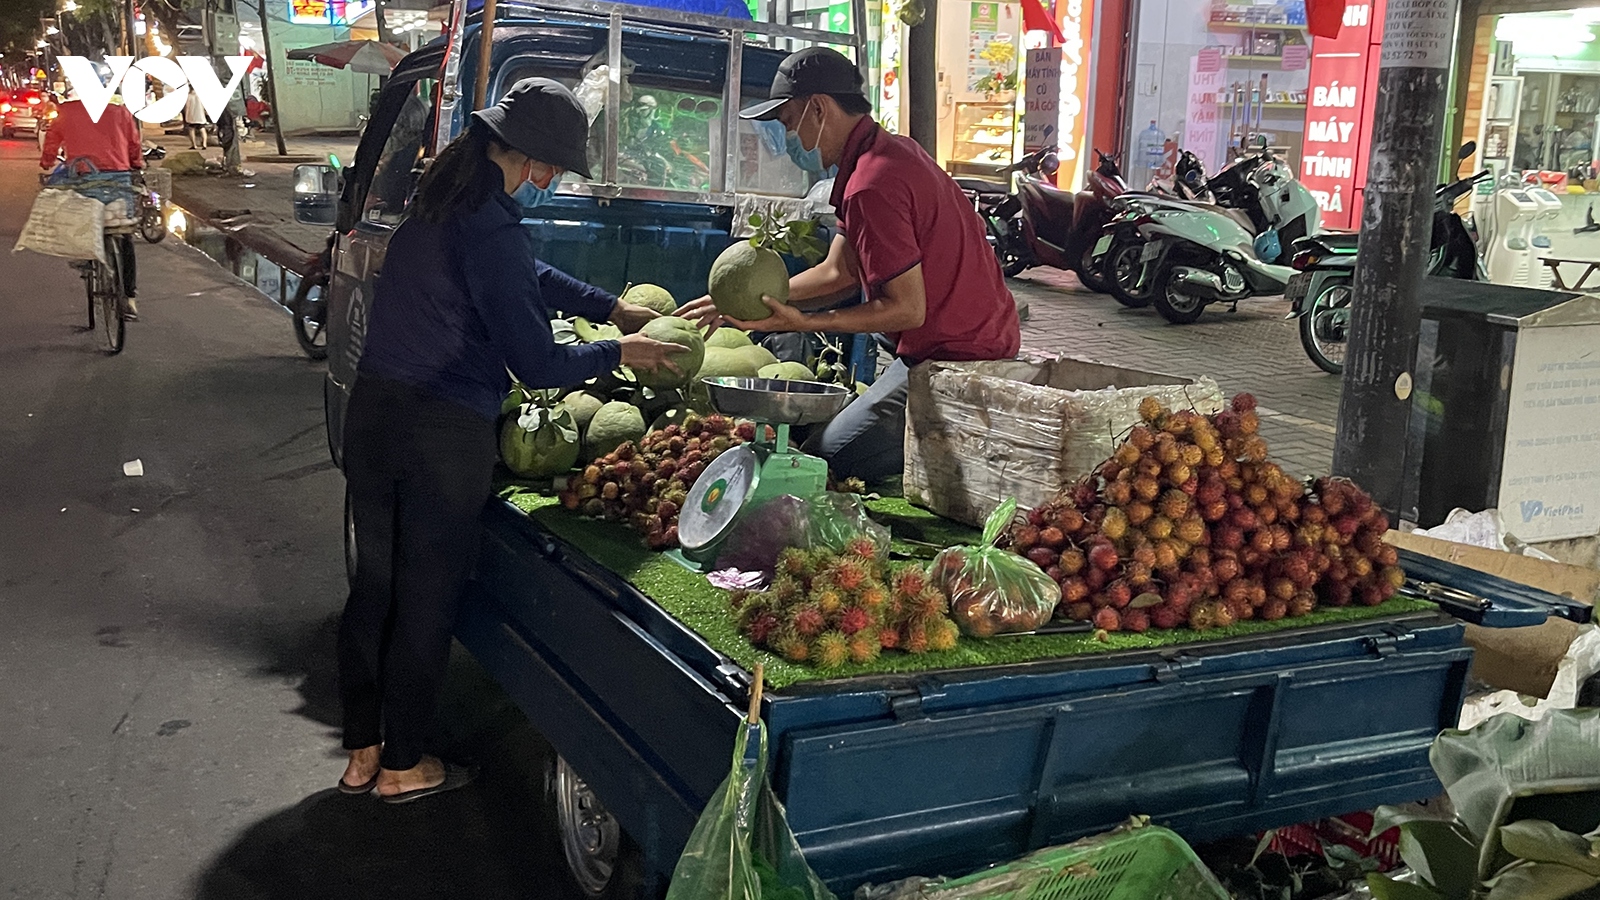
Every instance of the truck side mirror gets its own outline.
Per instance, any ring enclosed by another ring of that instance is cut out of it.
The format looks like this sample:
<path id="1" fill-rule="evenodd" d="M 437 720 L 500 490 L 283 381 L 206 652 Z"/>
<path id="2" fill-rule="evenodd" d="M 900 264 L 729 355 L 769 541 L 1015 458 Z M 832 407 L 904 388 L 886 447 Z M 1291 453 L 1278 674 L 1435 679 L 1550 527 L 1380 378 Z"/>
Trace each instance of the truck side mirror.
<path id="1" fill-rule="evenodd" d="M 336 224 L 340 185 L 340 175 L 332 166 L 307 164 L 296 166 L 294 173 L 293 207 L 295 220 L 303 224 L 330 226 Z"/>

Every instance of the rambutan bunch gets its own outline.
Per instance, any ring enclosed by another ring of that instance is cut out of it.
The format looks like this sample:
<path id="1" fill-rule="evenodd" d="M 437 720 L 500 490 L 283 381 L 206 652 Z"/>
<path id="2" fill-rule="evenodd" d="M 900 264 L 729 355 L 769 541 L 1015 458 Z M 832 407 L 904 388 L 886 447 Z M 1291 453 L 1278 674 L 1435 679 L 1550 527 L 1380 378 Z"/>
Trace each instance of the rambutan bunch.
<path id="1" fill-rule="evenodd" d="M 651 432 L 637 442 L 626 442 L 582 468 L 559 497 L 564 507 L 590 517 L 625 523 L 642 534 L 647 546 L 657 551 L 678 546 L 678 517 L 689 491 L 702 472 L 720 453 L 754 438 L 754 424 L 718 415 L 701 416 L 692 414 L 680 422 Z"/>
<path id="2" fill-rule="evenodd" d="M 846 540 L 842 552 L 788 548 L 778 558 L 773 582 L 765 592 L 740 591 L 729 594 L 741 632 L 754 643 L 793 662 L 808 663 L 826 671 L 873 661 L 885 648 L 918 652 L 953 649 L 960 631 L 948 616 L 948 602 L 923 569 L 911 565 L 889 576 L 880 557 L 883 547 L 868 534 Z"/>
<path id="3" fill-rule="evenodd" d="M 1040 567 L 1060 588 L 1057 616 L 1092 621 L 1105 630 L 1188 627 L 1206 629 L 1252 619 L 1276 620 L 1308 614 L 1319 605 L 1380 604 L 1405 584 L 1396 549 L 1382 541 L 1389 522 L 1361 489 L 1344 479 L 1321 478 L 1311 489 L 1269 459 L 1255 397 L 1241 392 L 1217 415 L 1168 409 L 1153 397 L 1139 404 L 1140 420 L 1095 472 L 1013 523 L 1005 545 Z"/>

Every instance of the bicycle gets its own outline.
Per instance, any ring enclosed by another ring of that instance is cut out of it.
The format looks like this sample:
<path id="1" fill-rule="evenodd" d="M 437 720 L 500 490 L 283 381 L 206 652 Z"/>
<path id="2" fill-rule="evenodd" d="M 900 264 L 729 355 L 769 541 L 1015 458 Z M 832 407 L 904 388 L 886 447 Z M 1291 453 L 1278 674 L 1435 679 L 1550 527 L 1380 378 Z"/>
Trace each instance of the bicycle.
<path id="1" fill-rule="evenodd" d="M 134 233 L 135 225 L 107 226 L 103 238 L 106 261 L 92 260 L 75 261 L 70 265 L 78 270 L 86 288 L 88 330 L 95 331 L 100 349 L 108 355 L 118 355 L 124 347 L 127 306 L 127 297 L 124 287 L 122 250 L 117 236 Z"/>

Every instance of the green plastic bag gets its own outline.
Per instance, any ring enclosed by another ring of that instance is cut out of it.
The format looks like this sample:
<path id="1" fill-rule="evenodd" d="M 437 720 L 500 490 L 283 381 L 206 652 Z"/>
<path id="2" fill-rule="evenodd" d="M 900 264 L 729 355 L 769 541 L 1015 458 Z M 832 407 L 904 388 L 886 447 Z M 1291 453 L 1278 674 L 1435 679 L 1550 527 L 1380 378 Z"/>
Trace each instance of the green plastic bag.
<path id="1" fill-rule="evenodd" d="M 674 871 L 666 900 L 836 900 L 810 869 L 786 821 L 784 810 L 766 780 L 767 752 L 764 725 L 759 721 L 742 723 L 734 747 L 731 772 L 705 808 Z"/>

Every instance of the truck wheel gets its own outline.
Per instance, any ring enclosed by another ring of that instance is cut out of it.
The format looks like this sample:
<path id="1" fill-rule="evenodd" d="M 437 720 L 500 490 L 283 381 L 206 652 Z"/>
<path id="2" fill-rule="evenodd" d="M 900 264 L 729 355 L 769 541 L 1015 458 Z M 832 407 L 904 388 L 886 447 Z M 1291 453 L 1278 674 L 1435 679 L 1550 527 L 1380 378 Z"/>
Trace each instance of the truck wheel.
<path id="1" fill-rule="evenodd" d="M 560 847 L 559 861 L 565 863 L 556 874 L 566 895 L 574 900 L 635 900 L 642 897 L 644 864 L 642 851 L 627 835 L 574 769 L 560 756 L 552 753 L 548 762 L 545 781 L 547 806 L 554 819 L 552 832 Z"/>

